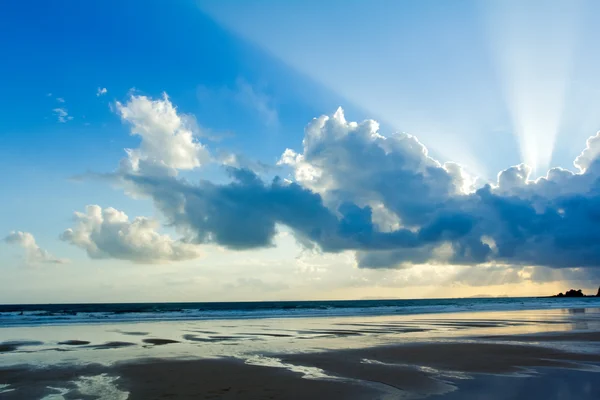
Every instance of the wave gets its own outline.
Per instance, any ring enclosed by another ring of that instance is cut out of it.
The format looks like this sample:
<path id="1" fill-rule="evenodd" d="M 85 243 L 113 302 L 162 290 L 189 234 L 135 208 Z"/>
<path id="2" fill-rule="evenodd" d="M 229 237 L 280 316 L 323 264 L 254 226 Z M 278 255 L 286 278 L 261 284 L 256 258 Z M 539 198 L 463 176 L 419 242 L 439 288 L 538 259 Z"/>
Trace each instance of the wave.
<path id="1" fill-rule="evenodd" d="M 158 321 L 273 318 L 315 317 L 365 316 L 438 313 L 477 311 L 497 311 L 600 307 L 600 298 L 591 297 L 575 299 L 543 298 L 493 298 L 397 300 L 317 301 L 198 303 L 130 303 L 108 304 L 58 304 L 36 305 L 0 305 L 0 327 L 12 326 L 59 324 Z"/>

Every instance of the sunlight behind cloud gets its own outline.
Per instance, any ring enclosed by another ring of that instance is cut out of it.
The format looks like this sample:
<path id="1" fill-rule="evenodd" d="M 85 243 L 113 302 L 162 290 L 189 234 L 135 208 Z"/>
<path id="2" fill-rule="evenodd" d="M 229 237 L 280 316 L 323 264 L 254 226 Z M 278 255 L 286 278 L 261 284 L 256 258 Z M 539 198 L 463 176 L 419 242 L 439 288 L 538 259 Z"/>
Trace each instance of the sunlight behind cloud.
<path id="1" fill-rule="evenodd" d="M 578 22 L 581 18 L 582 7 L 580 1 L 559 2 L 525 2 L 503 1 L 503 2 L 485 2 L 484 20 L 489 36 L 489 46 L 501 81 L 507 107 L 511 116 L 514 135 L 519 143 L 521 160 L 533 168 L 532 175 L 537 176 L 543 175 L 551 165 L 555 142 L 562 120 L 573 58 L 572 50 L 576 40 Z"/>

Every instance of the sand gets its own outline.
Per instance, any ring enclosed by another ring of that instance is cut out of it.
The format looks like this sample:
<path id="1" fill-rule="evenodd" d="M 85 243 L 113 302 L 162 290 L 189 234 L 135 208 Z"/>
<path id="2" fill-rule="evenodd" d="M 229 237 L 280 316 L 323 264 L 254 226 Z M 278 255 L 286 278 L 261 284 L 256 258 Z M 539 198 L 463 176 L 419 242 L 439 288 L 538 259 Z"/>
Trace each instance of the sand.
<path id="1" fill-rule="evenodd" d="M 235 359 L 168 360 L 154 359 L 118 363 L 112 366 L 91 365 L 79 367 L 70 366 L 36 369 L 26 366 L 0 369 L 0 383 L 9 383 L 13 391 L 0 395 L 7 399 L 38 398 L 55 392 L 56 388 L 67 388 L 74 399 L 78 395 L 76 381 L 82 376 L 112 376 L 120 392 L 129 392 L 129 399 L 320 399 L 355 399 L 408 398 L 412 396 L 445 395 L 453 392 L 462 378 L 473 373 L 489 373 L 494 374 L 525 373 L 536 367 L 549 367 L 576 370 L 600 363 L 600 354 L 587 354 L 560 350 L 547 347 L 507 343 L 427 343 L 377 347 L 361 349 L 285 355 L 270 355 L 266 360 L 277 360 L 310 372 L 318 367 L 329 379 L 305 379 L 302 373 L 275 366 L 250 365 Z"/>
<path id="2" fill-rule="evenodd" d="M 511 335 L 501 336 L 488 336 L 481 338 L 487 340 L 521 342 L 574 342 L 578 341 L 589 342 L 600 342 L 600 332 L 593 331 L 589 332 L 559 332 L 555 333 L 553 332 L 542 334 L 516 335 L 510 336 Z"/>
<path id="3" fill-rule="evenodd" d="M 208 360 L 173 360 L 153 359 L 140 362 L 124 363 L 111 367 L 96 365 L 81 367 L 56 367 L 48 369 L 32 369 L 27 366 L 0 370 L 0 382 L 10 382 L 14 391 L 0 395 L 4 399 L 31 399 L 40 398 L 57 392 L 56 388 L 70 388 L 69 398 L 80 398 L 76 385 L 68 383 L 77 381 L 81 376 L 98 376 L 104 374 L 115 377 L 119 390 L 129 392 L 129 400 L 174 399 L 322 399 L 371 399 L 378 396 L 379 392 L 362 384 L 339 381 L 302 379 L 302 374 L 279 368 L 249 365 L 237 360 L 224 359 Z"/>
<path id="4" fill-rule="evenodd" d="M 185 330 L 199 323 L 185 323 L 174 337 L 161 337 L 160 332 L 172 332 L 170 324 L 160 323 L 153 332 L 128 330 L 118 332 L 132 339 L 139 335 L 139 340 L 129 342 L 114 340 L 103 342 L 83 340 L 103 327 L 99 325 L 80 330 L 78 336 L 63 340 L 13 340 L 0 343 L 0 357 L 37 357 L 44 354 L 52 354 L 53 346 L 61 346 L 67 359 L 43 367 L 30 364 L 3 366 L 0 370 L 0 399 L 40 399 L 50 395 L 55 399 L 95 399 L 99 400 L 144 399 L 405 399 L 429 397 L 438 400 L 471 399 L 523 399 L 550 398 L 554 392 L 562 399 L 600 399 L 600 364 L 598 312 L 594 311 L 582 316 L 570 317 L 559 327 L 584 326 L 582 331 L 540 331 L 549 327 L 538 322 L 527 323 L 530 313 L 522 321 L 463 319 L 446 319 L 438 323 L 442 332 L 451 333 L 446 338 L 417 336 L 425 324 L 424 318 L 418 321 L 407 319 L 373 323 L 334 321 L 325 329 L 323 320 L 300 321 L 296 320 L 263 322 L 262 331 L 257 331 L 256 322 L 239 322 L 230 336 L 224 333 L 220 321 L 213 323 L 215 330 Z M 311 337 L 319 344 L 353 344 L 347 347 L 295 348 L 284 351 L 286 345 L 310 342 Z M 196 351 L 212 349 L 222 353 L 231 342 L 237 350 L 217 358 L 200 357 Z M 102 364 L 91 361 L 97 355 L 105 355 L 111 362 Z M 523 326 L 533 331 L 529 334 L 510 334 L 516 328 L 520 333 Z M 127 359 L 119 358 L 124 354 L 141 354 L 146 356 Z M 372 345 L 374 338 L 382 338 L 383 345 Z M 477 332 L 487 332 L 491 325 L 493 334 L 473 335 Z M 57 335 L 67 329 L 56 328 Z M 77 362 L 68 362 L 77 354 Z M 82 356 L 91 358 L 82 364 Z M 186 359 L 177 352 L 188 354 Z"/>

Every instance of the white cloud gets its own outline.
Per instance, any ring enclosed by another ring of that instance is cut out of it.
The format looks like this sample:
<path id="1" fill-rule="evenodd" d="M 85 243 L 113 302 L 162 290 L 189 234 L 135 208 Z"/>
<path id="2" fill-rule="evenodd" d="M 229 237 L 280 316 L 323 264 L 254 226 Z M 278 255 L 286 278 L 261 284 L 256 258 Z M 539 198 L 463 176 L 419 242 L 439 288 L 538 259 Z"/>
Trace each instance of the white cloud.
<path id="1" fill-rule="evenodd" d="M 65 99 L 60 97 L 59 97 L 55 99 L 57 100 L 57 102 L 61 103 L 65 103 Z"/>
<path id="2" fill-rule="evenodd" d="M 58 258 L 38 246 L 33 235 L 29 232 L 13 231 L 5 238 L 5 242 L 9 244 L 19 245 L 24 249 L 26 262 L 30 264 L 48 263 L 53 264 L 62 264 L 68 262 L 68 260 Z"/>
<path id="3" fill-rule="evenodd" d="M 498 189 L 505 192 L 513 192 L 519 189 L 525 188 L 528 183 L 531 182 L 529 179 L 532 169 L 531 167 L 525 164 L 518 164 L 520 165 L 513 166 L 502 171 L 498 175 Z"/>
<path id="4" fill-rule="evenodd" d="M 444 198 L 461 191 L 466 182 L 458 164 L 449 165 L 445 171 L 441 164 L 429 156 L 426 147 L 415 137 L 404 133 L 384 136 L 379 131 L 379 123 L 370 119 L 359 123 L 346 121 L 343 110 L 339 108 L 332 116 L 322 116 L 313 120 L 306 128 L 303 143 L 303 152 L 299 154 L 289 148 L 284 152 L 279 163 L 292 166 L 296 182 L 320 194 L 329 206 L 335 208 L 346 202 L 351 201 L 360 206 L 378 206 L 383 203 L 389 212 L 396 214 L 405 225 L 413 224 L 411 220 L 418 213 L 407 210 L 400 216 L 400 207 L 412 204 L 416 207 L 420 204 L 426 207 L 436 198 Z"/>
<path id="5" fill-rule="evenodd" d="M 73 119 L 73 117 L 68 115 L 67 109 L 63 108 L 57 108 L 53 109 L 53 111 L 56 115 L 59 123 L 65 123 Z"/>
<path id="6" fill-rule="evenodd" d="M 574 164 L 581 172 L 585 172 L 589 168 L 593 161 L 597 159 L 600 154 L 600 131 L 596 135 L 589 138 L 586 143 L 586 147 L 579 156 L 575 159 Z"/>
<path id="7" fill-rule="evenodd" d="M 402 268 L 426 264 L 501 266 L 545 266 L 555 268 L 597 267 L 600 263 L 600 232 L 594 210 L 598 201 L 596 183 L 600 170 L 596 165 L 595 141 L 591 140 L 577 163 L 586 169 L 577 173 L 558 168 L 550 170 L 546 177 L 530 182 L 530 167 L 520 164 L 502 171 L 495 185 L 479 183 L 457 163 L 441 163 L 429 156 L 427 149 L 416 137 L 406 134 L 383 135 L 376 121 L 348 122 L 340 108 L 333 115 L 316 118 L 307 125 L 301 151 L 286 150 L 278 163 L 290 167 L 294 181 L 277 178 L 265 183 L 242 157 L 224 157 L 232 181 L 216 183 L 205 180 L 194 183 L 176 177 L 178 169 L 192 169 L 210 159 L 207 150 L 195 140 L 193 118 L 179 114 L 166 95 L 155 101 L 144 96 L 132 96 L 126 104 L 117 103 L 118 112 L 142 140 L 139 148 L 127 151 L 129 155 L 116 175 L 128 188 L 151 198 L 168 223 L 185 234 L 186 243 L 211 243 L 238 250 L 273 246 L 278 224 L 287 227 L 304 247 L 331 253 L 347 252 L 353 255 L 358 266 L 371 269 Z"/>
<path id="8" fill-rule="evenodd" d="M 127 260 L 139 263 L 157 263 L 186 260 L 198 258 L 201 254 L 198 246 L 174 240 L 168 235 L 158 233 L 159 223 L 154 220 L 143 217 L 136 217 L 132 222 L 124 212 L 111 208 L 102 209 L 99 205 L 87 205 L 85 213 L 75 212 L 75 227 L 65 230 L 61 236 L 61 239 L 85 250 L 90 257 L 96 259 L 104 259 L 111 258 Z"/>
<path id="9" fill-rule="evenodd" d="M 600 166 L 596 161 L 600 153 L 600 133 L 589 139 L 586 148 L 574 163 L 582 171 L 578 174 L 559 168 L 552 168 L 546 176 L 535 181 L 529 179 L 531 168 L 523 163 L 499 172 L 497 184 L 475 186 L 471 177 L 465 176 L 454 164 L 446 163 L 441 170 L 440 163 L 428 156 L 426 148 L 415 138 L 406 134 L 382 136 L 375 121 L 346 122 L 342 111 L 338 110 L 333 116 L 323 116 L 312 121 L 306 128 L 302 154 L 286 149 L 279 163 L 291 166 L 296 182 L 320 194 L 330 208 L 337 209 L 341 205 L 351 202 L 359 206 L 380 207 L 396 215 L 400 226 L 418 233 L 420 243 L 414 243 L 412 248 L 385 249 L 372 246 L 357 252 L 358 265 L 375 268 L 398 267 L 421 263 L 481 264 L 490 263 L 521 265 L 537 265 L 566 268 L 582 266 L 591 267 L 600 265 L 600 246 L 595 245 L 600 233 L 596 228 L 594 208 L 597 201 L 595 183 L 600 175 Z M 449 251 L 439 252 L 440 245 L 451 244 Z M 448 237 L 448 228 L 455 229 Z M 370 213 L 373 223 L 375 214 Z"/>
<path id="10" fill-rule="evenodd" d="M 96 95 L 98 96 L 98 97 L 106 94 L 107 93 L 107 89 L 106 88 L 102 88 L 98 87 Z"/>
<path id="11" fill-rule="evenodd" d="M 172 174 L 176 174 L 177 170 L 189 170 L 200 166 L 210 160 L 210 156 L 207 150 L 196 138 L 197 125 L 192 117 L 178 113 L 166 94 L 160 99 L 154 100 L 145 96 L 132 95 L 125 104 L 118 102 L 116 104 L 117 111 L 123 121 L 131 125 L 131 134 L 140 136 L 141 140 L 140 146 L 135 149 L 126 149 L 128 158 L 122 162 L 121 168 L 130 173 L 160 174 L 166 170 Z"/>
<path id="12" fill-rule="evenodd" d="M 234 249 L 271 246 L 276 224 L 286 225 L 307 246 L 315 245 L 328 252 L 355 250 L 358 266 L 369 268 L 404 268 L 415 264 L 438 263 L 461 265 L 487 264 L 506 265 L 534 265 L 560 268 L 600 266 L 600 235 L 593 210 L 597 201 L 594 188 L 600 169 L 588 167 L 583 175 L 553 168 L 544 179 L 529 181 L 530 168 L 524 164 L 509 168 L 499 174 L 497 186 L 485 185 L 474 191 L 473 179 L 464 175 L 459 165 L 448 163 L 443 165 L 429 156 L 426 148 L 414 136 L 403 134 L 383 136 L 376 122 L 369 120 L 359 123 L 346 121 L 341 108 L 335 114 L 314 119 L 306 128 L 302 153 L 287 149 L 279 162 L 292 167 L 296 184 L 287 184 L 279 179 L 267 184 L 248 170 L 232 169 L 232 183 L 220 185 L 204 182 L 199 185 L 170 180 L 139 181 L 171 222 L 190 231 L 198 242 L 212 241 Z M 587 151 L 595 144 L 590 140 Z"/>

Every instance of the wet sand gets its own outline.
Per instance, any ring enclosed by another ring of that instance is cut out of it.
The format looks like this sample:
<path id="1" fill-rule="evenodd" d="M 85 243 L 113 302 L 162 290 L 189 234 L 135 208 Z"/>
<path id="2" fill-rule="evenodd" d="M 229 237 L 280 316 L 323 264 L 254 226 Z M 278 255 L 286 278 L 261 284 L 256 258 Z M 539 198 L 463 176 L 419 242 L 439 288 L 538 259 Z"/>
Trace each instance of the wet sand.
<path id="1" fill-rule="evenodd" d="M 99 376 L 106 378 L 115 385 L 114 391 L 129 399 L 308 399 L 363 399 L 412 398 L 435 395 L 437 399 L 450 395 L 472 378 L 483 379 L 481 374 L 505 374 L 504 379 L 521 379 L 528 374 L 540 384 L 546 384 L 540 368 L 558 368 L 572 372 L 593 371 L 600 362 L 600 354 L 565 351 L 549 347 L 507 343 L 423 343 L 315 353 L 283 355 L 271 354 L 254 360 L 224 359 L 179 360 L 151 359 L 117 363 L 111 366 L 96 365 L 41 368 L 22 366 L 0 369 L 0 382 L 10 384 L 11 391 L 0 394 L 5 399 L 33 399 L 59 393 L 61 389 L 68 390 L 68 399 L 91 394 L 82 393 L 77 383 L 82 377 Z M 589 379 L 589 394 L 599 393 L 600 378 L 598 374 L 598 380 Z M 577 339 L 579 334 L 566 334 L 559 335 L 564 341 Z M 562 399 L 571 398 L 563 393 Z"/>
<path id="2" fill-rule="evenodd" d="M 261 326 L 241 321 L 235 326 L 214 324 L 214 330 L 180 329 L 169 338 L 158 335 L 167 325 L 148 330 L 149 337 L 141 336 L 139 342 L 108 341 L 100 344 L 76 338 L 60 342 L 69 350 L 68 357 L 56 362 L 36 365 L 31 362 L 0 367 L 0 399 L 17 399 L 218 399 L 407 399 L 428 397 L 442 400 L 465 399 L 600 399 L 600 347 L 599 310 L 590 310 L 586 315 L 565 313 L 564 321 L 552 320 L 549 328 L 533 314 L 488 314 L 447 316 L 439 319 L 428 317 L 380 319 L 362 322 L 343 319 L 332 321 L 264 321 Z M 44 352 L 35 352 L 45 341 L 24 340 L 1 342 L 6 355 L 30 360 Z M 96 354 L 104 354 L 109 362 L 92 362 Z M 121 358 L 123 352 L 132 352 L 130 358 Z M 232 351 L 226 344 L 236 345 Z"/>
<path id="3" fill-rule="evenodd" d="M 113 392 L 122 393 L 123 397 L 131 400 L 164 399 L 275 399 L 339 398 L 372 399 L 376 392 L 363 385 L 329 380 L 311 380 L 303 379 L 301 374 L 278 368 L 248 365 L 238 360 L 164 360 L 157 359 L 140 362 L 126 363 L 108 367 L 97 365 L 81 367 L 58 367 L 47 369 L 16 368 L 0 370 L 0 381 L 10 381 L 12 391 L 0 395 L 4 399 L 38 399 L 54 394 L 61 393 L 60 389 L 69 389 L 68 398 L 79 398 L 92 395 L 81 391 L 77 382 L 84 376 L 101 376 L 109 378 L 106 382 L 113 382 L 110 378 L 114 378 L 117 389 Z"/>
<path id="4" fill-rule="evenodd" d="M 591 332 L 561 332 L 555 333 L 553 332 L 542 334 L 519 335 L 513 336 L 488 336 L 483 338 L 487 340 L 508 341 L 533 342 L 573 342 L 577 341 L 588 342 L 600 342 L 600 332 L 593 331 Z"/>

